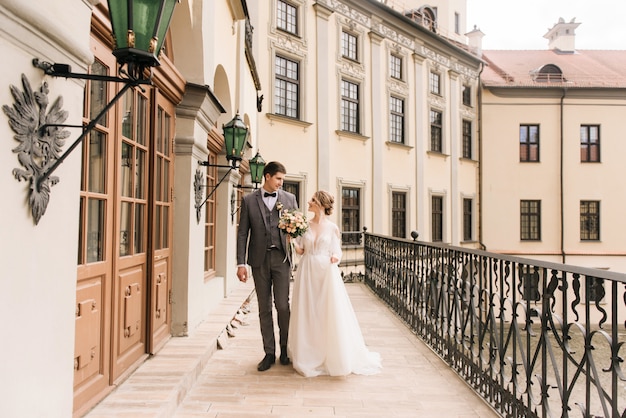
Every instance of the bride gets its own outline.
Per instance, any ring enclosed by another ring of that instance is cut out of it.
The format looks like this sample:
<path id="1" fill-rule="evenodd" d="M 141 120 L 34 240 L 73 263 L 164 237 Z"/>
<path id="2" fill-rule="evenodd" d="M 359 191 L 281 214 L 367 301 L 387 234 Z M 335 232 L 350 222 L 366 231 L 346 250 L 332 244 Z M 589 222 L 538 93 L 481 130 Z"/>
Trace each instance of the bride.
<path id="1" fill-rule="evenodd" d="M 321 375 L 340 376 L 351 374 L 371 374 L 378 373 L 382 367 L 379 353 L 370 352 L 366 346 L 356 317 L 342 279 L 338 265 L 342 255 L 339 228 L 326 217 L 332 213 L 334 198 L 326 191 L 316 191 L 308 203 L 308 210 L 314 214 L 309 223 L 309 228 L 304 235 L 295 239 L 295 251 L 302 256 L 294 279 L 290 325 L 289 329 L 288 352 L 292 360 L 294 369 L 303 376 L 310 377 Z"/>

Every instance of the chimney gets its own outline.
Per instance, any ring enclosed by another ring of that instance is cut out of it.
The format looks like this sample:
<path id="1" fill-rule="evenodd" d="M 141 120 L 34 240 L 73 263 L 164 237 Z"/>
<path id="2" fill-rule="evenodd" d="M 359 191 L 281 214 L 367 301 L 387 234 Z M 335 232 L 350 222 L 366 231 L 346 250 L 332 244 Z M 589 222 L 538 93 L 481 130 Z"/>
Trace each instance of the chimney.
<path id="1" fill-rule="evenodd" d="M 465 34 L 468 38 L 469 45 L 470 51 L 474 52 L 478 57 L 482 57 L 482 38 L 486 35 L 474 24 L 474 29 L 471 31 Z"/>
<path id="2" fill-rule="evenodd" d="M 561 52 L 566 52 L 571 53 L 575 52 L 575 29 L 582 23 L 576 23 L 574 18 L 568 23 L 565 22 L 563 18 L 559 18 L 558 22 L 543 36 L 550 41 L 548 47 L 551 50 L 557 50 Z"/>

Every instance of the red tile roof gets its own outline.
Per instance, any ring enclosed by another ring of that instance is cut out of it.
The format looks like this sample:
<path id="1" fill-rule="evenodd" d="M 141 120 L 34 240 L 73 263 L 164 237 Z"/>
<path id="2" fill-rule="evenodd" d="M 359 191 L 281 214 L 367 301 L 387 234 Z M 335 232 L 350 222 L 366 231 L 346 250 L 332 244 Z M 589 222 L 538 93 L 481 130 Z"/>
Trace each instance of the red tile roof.
<path id="1" fill-rule="evenodd" d="M 573 88 L 626 88 L 626 50 L 580 50 L 573 53 L 565 53 L 554 50 L 488 50 L 483 52 L 483 59 L 487 64 L 480 77 L 486 87 L 532 87 L 541 88 L 567 86 Z M 562 71 L 563 81 L 537 81 L 536 71 L 549 64 L 557 65 Z"/>

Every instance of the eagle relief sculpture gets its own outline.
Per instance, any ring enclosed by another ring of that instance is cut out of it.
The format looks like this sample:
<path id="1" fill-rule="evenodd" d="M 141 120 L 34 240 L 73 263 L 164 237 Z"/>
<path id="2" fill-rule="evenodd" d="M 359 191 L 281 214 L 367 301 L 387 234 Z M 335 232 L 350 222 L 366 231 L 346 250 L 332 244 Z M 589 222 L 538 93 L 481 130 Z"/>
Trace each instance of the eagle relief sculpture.
<path id="1" fill-rule="evenodd" d="M 10 90 L 14 100 L 13 106 L 3 105 L 3 111 L 8 116 L 11 129 L 15 132 L 14 139 L 20 143 L 13 151 L 17 156 L 19 162 L 23 168 L 13 168 L 12 173 L 18 181 L 29 181 L 29 200 L 32 215 L 36 225 L 45 213 L 49 199 L 50 187 L 58 183 L 59 178 L 55 176 L 46 176 L 47 171 L 59 157 L 66 139 L 69 135 L 68 131 L 62 128 L 62 123 L 68 118 L 68 112 L 61 109 L 63 102 L 62 97 L 57 98 L 48 111 L 48 86 L 45 81 L 39 91 L 33 91 L 27 77 L 22 73 L 22 79 L 23 92 L 11 84 Z"/>

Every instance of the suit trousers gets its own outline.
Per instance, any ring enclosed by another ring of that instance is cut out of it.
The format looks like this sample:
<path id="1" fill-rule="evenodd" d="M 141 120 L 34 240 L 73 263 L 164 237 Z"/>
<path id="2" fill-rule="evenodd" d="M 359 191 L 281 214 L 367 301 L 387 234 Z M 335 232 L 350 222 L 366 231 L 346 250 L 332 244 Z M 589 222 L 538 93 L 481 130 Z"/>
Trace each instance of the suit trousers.
<path id="1" fill-rule="evenodd" d="M 279 330 L 279 343 L 281 348 L 287 346 L 290 315 L 289 295 L 291 270 L 289 262 L 285 258 L 285 253 L 278 249 L 267 250 L 263 264 L 252 268 L 252 272 L 258 301 L 260 326 L 265 354 L 276 355 L 276 350 L 272 303 L 272 292 L 277 315 L 277 319 Z"/>

